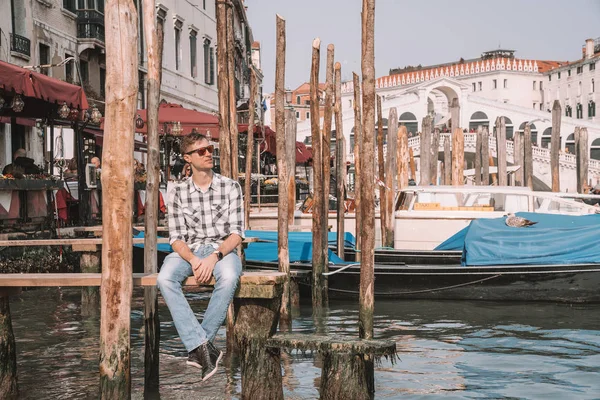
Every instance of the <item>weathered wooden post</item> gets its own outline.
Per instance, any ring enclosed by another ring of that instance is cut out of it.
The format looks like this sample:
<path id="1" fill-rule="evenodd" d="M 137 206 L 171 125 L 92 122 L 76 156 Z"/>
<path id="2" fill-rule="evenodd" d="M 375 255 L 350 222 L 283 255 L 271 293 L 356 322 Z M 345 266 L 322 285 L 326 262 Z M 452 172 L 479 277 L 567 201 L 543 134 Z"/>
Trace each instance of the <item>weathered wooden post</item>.
<path id="1" fill-rule="evenodd" d="M 131 0 L 107 0 L 105 9 L 106 35 L 106 105 L 105 130 L 111 133 L 104 138 L 102 186 L 103 190 L 103 233 L 102 260 L 100 348 L 100 395 L 101 399 L 131 398 L 130 362 L 130 319 L 132 288 L 132 239 L 131 226 L 133 182 L 134 123 L 139 85 L 138 77 L 137 26 L 137 10 Z"/>
<path id="2" fill-rule="evenodd" d="M 497 173 L 491 173 L 492 183 L 492 185 L 497 185 Z M 490 153 L 489 158 L 489 167 L 493 167 L 495 166 L 493 157 Z"/>
<path id="3" fill-rule="evenodd" d="M 490 152 L 489 151 L 490 147 L 489 146 L 489 131 L 487 126 L 483 126 L 481 132 L 482 132 L 481 137 L 482 148 L 481 149 L 482 176 L 482 185 L 487 186 L 490 184 L 489 163 Z"/>
<path id="4" fill-rule="evenodd" d="M 523 133 L 518 131 L 514 132 L 514 133 L 514 143 L 513 158 L 514 162 L 512 163 L 516 166 L 519 166 L 519 169 L 515 171 L 514 176 L 515 186 L 523 186 L 524 177 L 523 148 Z"/>
<path id="5" fill-rule="evenodd" d="M 375 245 L 374 218 L 374 182 L 375 174 L 373 162 L 366 161 L 361 167 L 361 213 L 362 217 L 361 234 L 361 258 L 359 300 L 359 335 L 361 339 L 373 339 L 374 287 L 374 249 Z M 375 140 L 374 142 L 375 104 L 374 31 L 375 19 L 375 0 L 363 0 L 361 17 L 362 23 L 362 50 L 361 65 L 363 85 L 363 120 L 362 151 L 365 161 L 374 159 Z M 363 354 L 366 385 L 370 393 L 374 393 L 374 366 L 372 357 Z"/>
<path id="6" fill-rule="evenodd" d="M 81 245 L 76 247 L 77 251 L 84 250 L 80 254 L 80 267 L 81 273 L 101 273 L 101 259 L 102 255 L 100 250 L 100 246 L 94 245 Z M 81 310 L 82 316 L 88 316 L 97 315 L 100 304 L 100 297 L 99 288 L 95 287 L 82 287 Z"/>
<path id="7" fill-rule="evenodd" d="M 439 148 L 439 144 L 440 134 L 439 129 L 433 129 L 431 137 L 431 147 L 430 152 L 431 150 L 430 165 L 430 183 L 434 185 L 438 185 L 438 168 Z"/>
<path id="8" fill-rule="evenodd" d="M 336 156 L 337 208 L 337 242 L 338 256 L 344 260 L 345 212 L 345 198 L 346 166 L 345 137 L 343 131 L 342 109 L 341 100 L 341 63 L 335 62 L 335 105 L 334 109 L 335 113 L 336 143 Z"/>
<path id="9" fill-rule="evenodd" d="M 225 176 L 231 176 L 231 160 L 229 156 L 231 153 L 230 128 L 230 119 L 229 112 L 230 108 L 229 97 L 229 81 L 227 45 L 227 2 L 216 0 L 216 17 L 217 39 L 217 69 L 219 116 L 219 162 L 221 174 Z M 227 158 L 222 155 L 227 153 Z"/>
<path id="10" fill-rule="evenodd" d="M 355 139 L 354 147 L 355 179 L 354 187 L 355 199 L 355 221 L 356 243 L 356 248 L 359 252 L 362 248 L 361 237 L 359 233 L 359 227 L 362 226 L 361 207 L 361 194 L 360 177 L 362 169 L 361 168 L 362 134 L 361 98 L 361 88 L 359 76 L 353 72 L 354 104 L 354 111 L 355 131 L 354 135 Z"/>
<path id="11" fill-rule="evenodd" d="M 525 184 L 529 189 L 533 190 L 533 166 L 532 149 L 532 145 L 531 128 L 529 123 L 526 123 L 524 131 L 523 143 L 524 147 L 524 164 Z"/>
<path id="12" fill-rule="evenodd" d="M 287 324 L 291 317 L 289 312 L 290 302 L 289 284 L 290 280 L 289 272 L 288 221 L 288 163 L 286 153 L 287 125 L 289 114 L 287 116 L 284 108 L 285 94 L 286 28 L 286 22 L 281 16 L 276 15 L 276 55 L 275 88 L 275 119 L 278 184 L 278 247 L 279 271 L 286 273 L 282 297 L 280 315 L 283 324 Z"/>
<path id="13" fill-rule="evenodd" d="M 158 218 L 159 202 L 160 167 L 159 128 L 158 119 L 160 91 L 162 72 L 162 58 L 164 39 L 164 23 L 162 19 L 157 18 L 155 0 L 144 0 L 143 13 L 148 56 L 147 93 L 147 133 L 148 153 L 147 164 L 145 226 L 144 247 L 144 273 L 158 273 L 157 258 Z M 158 289 L 154 287 L 144 287 L 144 294 L 145 373 L 144 392 L 147 396 L 158 391 L 159 385 L 159 362 L 160 324 L 158 310 Z"/>
<path id="14" fill-rule="evenodd" d="M 432 122 L 431 118 L 432 117 L 428 115 L 422 119 L 422 128 L 420 136 L 420 185 L 425 186 L 429 185 L 431 181 L 431 169 L 430 165 L 431 153 L 431 134 L 432 136 L 431 127 Z"/>
<path id="15" fill-rule="evenodd" d="M 577 181 L 577 189 L 578 193 L 584 193 L 584 187 L 588 182 L 589 151 L 588 142 L 588 135 L 587 128 L 581 127 L 575 127 L 576 157 Z"/>
<path id="16" fill-rule="evenodd" d="M 458 99 L 459 98 L 453 98 L 450 104 L 450 108 L 451 122 L 452 132 L 456 128 L 457 128 L 461 127 L 460 114 L 460 105 Z"/>
<path id="17" fill-rule="evenodd" d="M 464 136 L 463 132 L 461 128 L 454 128 L 453 133 L 452 156 L 452 184 L 456 186 L 457 185 L 464 185 Z"/>
<path id="18" fill-rule="evenodd" d="M 375 160 L 377 161 L 378 180 L 383 183 L 385 179 L 384 143 L 383 126 L 381 103 L 381 96 L 376 95 L 377 113 L 377 156 Z M 385 222 L 386 220 L 385 213 L 387 209 L 385 204 L 386 198 L 384 186 L 378 185 L 380 202 L 380 222 L 381 240 L 383 244 L 385 233 Z"/>
<path id="19" fill-rule="evenodd" d="M 408 186 L 409 176 L 409 157 L 408 136 L 407 131 L 405 125 L 398 127 L 397 136 L 398 145 L 397 148 L 398 170 L 398 181 L 397 185 L 399 190 L 400 190 Z"/>
<path id="20" fill-rule="evenodd" d="M 475 185 L 481 185 L 481 180 L 482 176 L 481 172 L 482 160 L 482 128 L 483 127 L 479 126 L 476 132 L 476 138 L 475 161 L 474 165 L 475 171 Z"/>
<path id="21" fill-rule="evenodd" d="M 330 43 L 327 47 L 326 78 L 323 120 L 323 138 L 322 151 L 323 173 L 323 190 L 324 194 L 323 209 L 323 232 L 325 232 L 322 236 L 324 249 L 328 249 L 328 237 L 327 233 L 329 229 L 329 202 L 331 175 L 331 137 L 333 110 L 334 92 L 334 45 Z M 328 263 L 325 262 L 324 272 L 328 272 Z"/>
<path id="22" fill-rule="evenodd" d="M 5 399 L 18 399 L 17 365 L 16 358 L 16 347 L 11 318 L 9 293 L 5 292 L 6 288 L 0 290 L 0 398 Z"/>
<path id="23" fill-rule="evenodd" d="M 452 169 L 451 138 L 451 134 L 449 133 L 444 135 L 444 168 L 445 166 L 444 173 L 444 185 L 452 185 Z M 476 156 L 477 158 L 477 153 Z"/>
<path id="24" fill-rule="evenodd" d="M 410 169 L 411 177 L 415 182 L 416 184 L 416 169 L 413 151 L 412 147 L 409 147 L 409 165 Z"/>
<path id="25" fill-rule="evenodd" d="M 254 121 L 255 117 L 256 91 L 256 75 L 253 67 L 249 67 L 250 83 L 249 106 L 249 119 L 247 135 L 245 177 L 244 194 L 245 192 L 244 201 L 245 223 L 245 229 L 250 230 L 251 187 L 251 180 L 252 164 L 254 144 L 254 133 L 255 125 Z M 257 186 L 260 186 L 260 179 L 257 178 Z M 256 173 L 260 173 L 260 169 L 258 169 Z M 259 154 L 257 154 L 257 158 L 259 158 Z"/>
<path id="26" fill-rule="evenodd" d="M 551 146 L 550 152 L 551 162 L 552 188 L 552 192 L 560 192 L 559 162 L 560 140 L 560 134 L 562 110 L 559 100 L 555 100 L 552 109 L 552 123 Z"/>
<path id="27" fill-rule="evenodd" d="M 227 40 L 226 44 L 227 48 L 228 74 L 229 104 L 229 135 L 231 167 L 230 177 L 236 181 L 239 181 L 239 149 L 237 113 L 237 106 L 235 82 L 235 57 L 234 24 L 234 8 L 232 2 L 227 2 Z"/>
<path id="28" fill-rule="evenodd" d="M 386 209 L 385 214 L 385 231 L 382 240 L 382 246 L 394 248 L 394 229 L 395 219 L 394 206 L 396 182 L 397 162 L 396 158 L 397 150 L 397 130 L 398 122 L 397 109 L 393 106 L 389 111 L 388 119 L 387 142 L 387 156 L 385 162 L 385 197 L 386 195 L 385 205 Z"/>
<path id="29" fill-rule="evenodd" d="M 506 126 L 504 117 L 498 117 L 496 120 L 496 145 L 497 149 L 498 179 L 498 186 L 507 186 L 507 169 L 506 146 Z"/>
<path id="30" fill-rule="evenodd" d="M 316 38 L 313 42 L 312 47 L 312 59 L 310 81 L 310 113 L 312 137 L 313 149 L 313 185 L 314 191 L 313 224 L 313 251 L 312 255 L 313 273 L 312 299 L 313 309 L 320 309 L 327 304 L 327 293 L 325 289 L 323 272 L 327 261 L 327 249 L 324 245 L 323 235 L 327 234 L 323 229 L 324 223 L 322 219 L 328 217 L 324 215 L 324 202 L 326 198 L 323 189 L 323 168 L 322 157 L 323 151 L 322 147 L 323 141 L 320 128 L 319 101 L 319 73 L 320 39 Z"/>
<path id="31" fill-rule="evenodd" d="M 286 146 L 286 158 L 288 165 L 288 223 L 291 227 L 294 223 L 295 218 L 296 192 L 295 176 L 296 174 L 296 148 L 297 126 L 297 120 L 294 111 L 289 116 L 286 109 L 286 139 L 287 137 Z"/>

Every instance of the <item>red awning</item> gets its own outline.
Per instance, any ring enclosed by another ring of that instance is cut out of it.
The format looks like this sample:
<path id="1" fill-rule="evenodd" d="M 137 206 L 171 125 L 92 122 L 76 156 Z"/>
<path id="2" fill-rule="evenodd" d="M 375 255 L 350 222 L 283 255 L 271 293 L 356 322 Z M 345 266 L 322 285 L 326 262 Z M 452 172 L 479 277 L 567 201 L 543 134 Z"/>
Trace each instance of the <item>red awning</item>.
<path id="1" fill-rule="evenodd" d="M 8 92 L 15 92 L 25 96 L 45 101 L 56 104 L 61 104 L 66 102 L 69 107 L 84 110 L 89 108 L 87 99 L 81 87 L 26 69 L 20 67 L 12 64 L 0 61 L 0 87 Z M 25 102 L 27 106 L 26 98 Z"/>
<path id="2" fill-rule="evenodd" d="M 305 163 L 312 159 L 312 150 L 306 146 L 303 142 L 298 142 L 297 140 L 296 145 L 296 163 Z"/>
<path id="3" fill-rule="evenodd" d="M 212 114 L 193 110 L 185 108 L 180 105 L 171 103 L 160 104 L 159 111 L 159 130 L 160 134 L 164 134 L 164 124 L 167 123 L 166 130 L 171 130 L 174 126 L 168 123 L 175 122 L 179 122 L 183 131 L 181 135 L 188 135 L 194 128 L 198 133 L 209 134 L 213 139 L 218 138 L 219 134 L 218 117 Z M 137 133 L 147 134 L 147 109 L 137 111 L 135 118 L 139 115 L 144 122 L 144 127 L 135 129 Z"/>

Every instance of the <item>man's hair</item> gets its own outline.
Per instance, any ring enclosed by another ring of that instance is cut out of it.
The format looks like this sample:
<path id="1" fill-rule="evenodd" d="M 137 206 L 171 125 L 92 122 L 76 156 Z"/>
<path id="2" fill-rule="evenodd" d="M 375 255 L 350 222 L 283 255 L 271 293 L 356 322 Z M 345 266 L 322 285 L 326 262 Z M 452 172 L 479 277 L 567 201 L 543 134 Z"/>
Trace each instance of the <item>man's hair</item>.
<path id="1" fill-rule="evenodd" d="M 184 136 L 180 146 L 181 152 L 182 154 L 186 154 L 189 151 L 191 151 L 194 144 L 200 141 L 208 141 L 208 137 L 206 135 L 199 133 L 195 132 L 193 132 L 189 134 L 185 136 Z"/>
<path id="2" fill-rule="evenodd" d="M 19 157 L 25 157 L 26 155 L 26 150 L 22 148 L 20 148 L 15 151 L 14 156 L 15 159 Z"/>

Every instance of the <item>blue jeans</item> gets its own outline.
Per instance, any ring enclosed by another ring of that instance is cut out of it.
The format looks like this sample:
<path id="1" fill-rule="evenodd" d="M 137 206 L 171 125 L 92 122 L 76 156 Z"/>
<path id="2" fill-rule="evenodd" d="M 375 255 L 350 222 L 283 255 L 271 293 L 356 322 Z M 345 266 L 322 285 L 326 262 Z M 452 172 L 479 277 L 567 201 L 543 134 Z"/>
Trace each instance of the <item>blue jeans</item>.
<path id="1" fill-rule="evenodd" d="M 174 252 L 166 256 L 157 279 L 157 285 L 171 313 L 175 326 L 182 341 L 188 352 L 207 342 L 213 340 L 224 320 L 230 303 L 236 290 L 242 271 L 241 261 L 235 252 L 228 253 L 221 261 L 216 263 L 213 273 L 216 281 L 212 295 L 205 313 L 202 324 L 199 323 L 183 293 L 181 284 L 187 278 L 193 275 L 191 265 Z M 214 247 L 210 245 L 202 245 L 194 254 L 202 259 L 207 257 L 215 251 Z"/>

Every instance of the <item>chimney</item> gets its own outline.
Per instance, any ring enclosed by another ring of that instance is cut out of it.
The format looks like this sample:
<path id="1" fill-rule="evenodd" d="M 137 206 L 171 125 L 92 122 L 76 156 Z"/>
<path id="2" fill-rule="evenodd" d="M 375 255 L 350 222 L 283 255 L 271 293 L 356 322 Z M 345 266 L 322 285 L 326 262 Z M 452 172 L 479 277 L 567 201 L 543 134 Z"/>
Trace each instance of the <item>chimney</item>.
<path id="1" fill-rule="evenodd" d="M 592 39 L 588 39 L 586 40 L 585 53 L 585 59 L 589 59 L 593 57 L 594 53 L 594 40 Z"/>

